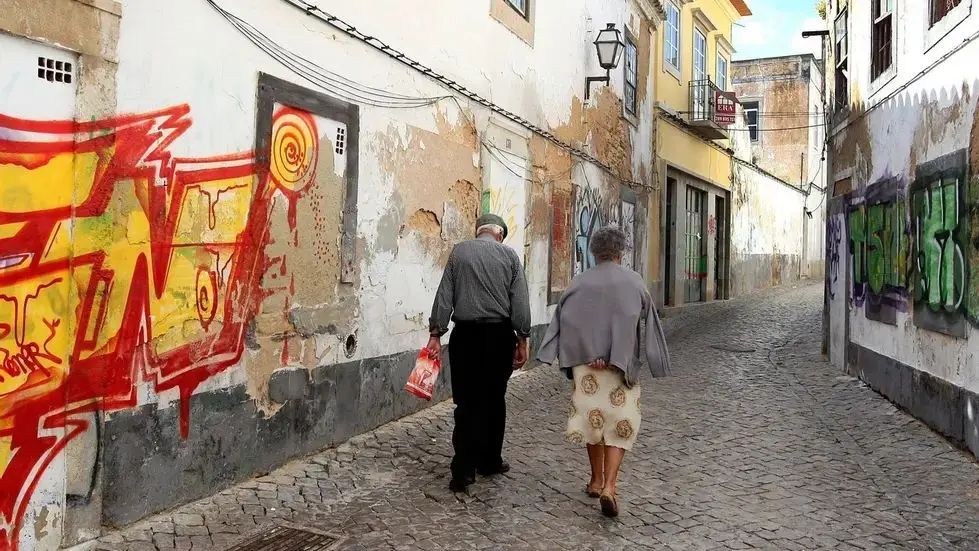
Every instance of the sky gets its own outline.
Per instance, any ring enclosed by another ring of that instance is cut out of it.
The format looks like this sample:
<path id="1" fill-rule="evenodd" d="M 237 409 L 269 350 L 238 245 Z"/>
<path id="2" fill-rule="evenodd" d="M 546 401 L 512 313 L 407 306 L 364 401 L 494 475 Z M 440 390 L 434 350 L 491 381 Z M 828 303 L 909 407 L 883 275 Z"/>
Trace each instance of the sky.
<path id="1" fill-rule="evenodd" d="M 733 44 L 737 52 L 734 56 L 735 60 L 769 57 L 805 53 L 811 53 L 818 56 L 821 40 L 817 37 L 805 39 L 801 37 L 802 30 L 820 30 L 826 28 L 826 23 L 820 19 L 815 10 L 815 0 L 746 0 L 753 15 L 740 20 L 734 27 Z"/>

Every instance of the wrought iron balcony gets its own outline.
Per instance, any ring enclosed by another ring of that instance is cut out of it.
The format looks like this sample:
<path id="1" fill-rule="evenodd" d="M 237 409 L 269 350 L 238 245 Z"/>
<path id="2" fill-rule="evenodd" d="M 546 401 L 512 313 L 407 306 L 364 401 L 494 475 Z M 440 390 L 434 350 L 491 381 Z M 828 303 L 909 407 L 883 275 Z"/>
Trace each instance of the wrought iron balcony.
<path id="1" fill-rule="evenodd" d="M 727 127 L 734 123 L 737 100 L 733 93 L 721 91 L 710 79 L 690 81 L 689 93 L 690 97 L 689 124 L 699 134 L 703 137 L 712 140 L 729 139 Z"/>

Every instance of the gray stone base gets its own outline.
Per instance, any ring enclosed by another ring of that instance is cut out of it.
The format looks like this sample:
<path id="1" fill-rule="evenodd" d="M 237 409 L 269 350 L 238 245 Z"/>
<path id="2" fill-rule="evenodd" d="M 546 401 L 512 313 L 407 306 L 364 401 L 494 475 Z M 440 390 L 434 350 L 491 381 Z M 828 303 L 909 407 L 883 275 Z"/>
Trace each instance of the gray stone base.
<path id="1" fill-rule="evenodd" d="M 979 396 L 958 386 L 851 342 L 849 344 L 847 369 L 849 373 L 860 378 L 877 392 L 959 445 L 963 445 L 979 459 Z"/>
<path id="2" fill-rule="evenodd" d="M 287 370 L 276 378 L 276 396 L 284 400 L 279 411 L 270 417 L 259 411 L 243 386 L 195 394 L 190 403 L 190 435 L 185 441 L 180 435 L 179 407 L 160 408 L 154 403 L 110 416 L 105 423 L 103 444 L 103 522 L 108 525 L 123 526 L 146 516 L 215 493 L 235 483 L 261 473 L 268 472 L 294 458 L 307 455 L 416 412 L 450 397 L 450 366 L 446 357 L 432 402 L 425 402 L 402 389 L 414 364 L 417 350 L 303 371 Z M 535 351 L 547 326 L 538 326 L 533 329 L 532 341 Z"/>
<path id="3" fill-rule="evenodd" d="M 769 254 L 752 254 L 746 255 L 732 254 L 731 267 L 730 297 L 735 297 L 754 291 L 797 281 L 800 279 L 801 261 L 801 255 Z"/>

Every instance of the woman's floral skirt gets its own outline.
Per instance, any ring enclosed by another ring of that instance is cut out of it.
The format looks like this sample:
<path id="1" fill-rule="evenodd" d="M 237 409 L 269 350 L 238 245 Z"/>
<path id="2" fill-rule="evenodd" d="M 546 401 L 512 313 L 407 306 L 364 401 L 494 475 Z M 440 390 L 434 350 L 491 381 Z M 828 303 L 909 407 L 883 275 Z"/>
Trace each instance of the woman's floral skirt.
<path id="1" fill-rule="evenodd" d="M 637 384 L 630 388 L 625 385 L 624 374 L 618 369 L 595 370 L 585 365 L 573 367 L 573 379 L 571 407 L 566 436 L 567 440 L 573 444 L 606 445 L 630 450 L 636 439 L 641 421 L 640 386 Z"/>

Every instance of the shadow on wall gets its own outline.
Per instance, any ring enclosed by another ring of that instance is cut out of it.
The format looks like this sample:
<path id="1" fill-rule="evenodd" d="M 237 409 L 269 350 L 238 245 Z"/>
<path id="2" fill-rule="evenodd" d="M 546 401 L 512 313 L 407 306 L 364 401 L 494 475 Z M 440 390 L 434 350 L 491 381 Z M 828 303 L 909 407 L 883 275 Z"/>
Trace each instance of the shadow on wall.
<path id="1" fill-rule="evenodd" d="M 833 174 L 853 173 L 832 183 L 827 224 L 827 296 L 832 301 L 845 300 L 847 316 L 861 315 L 883 327 L 892 326 L 904 331 L 903 339 L 960 339 L 979 326 L 979 111 L 977 106 L 979 81 L 913 94 L 901 94 L 870 110 L 863 104 L 854 106 L 849 114 L 852 124 L 832 139 Z M 979 421 L 976 417 L 976 394 L 889 357 L 886 350 L 873 351 L 848 341 L 848 368 L 874 388 L 954 440 L 965 442 L 974 453 L 979 452 Z M 937 357 L 930 362 L 964 362 L 962 357 Z M 935 364 L 927 370 L 941 372 L 950 366 Z M 838 296 L 841 288 L 847 289 L 844 297 Z"/>

